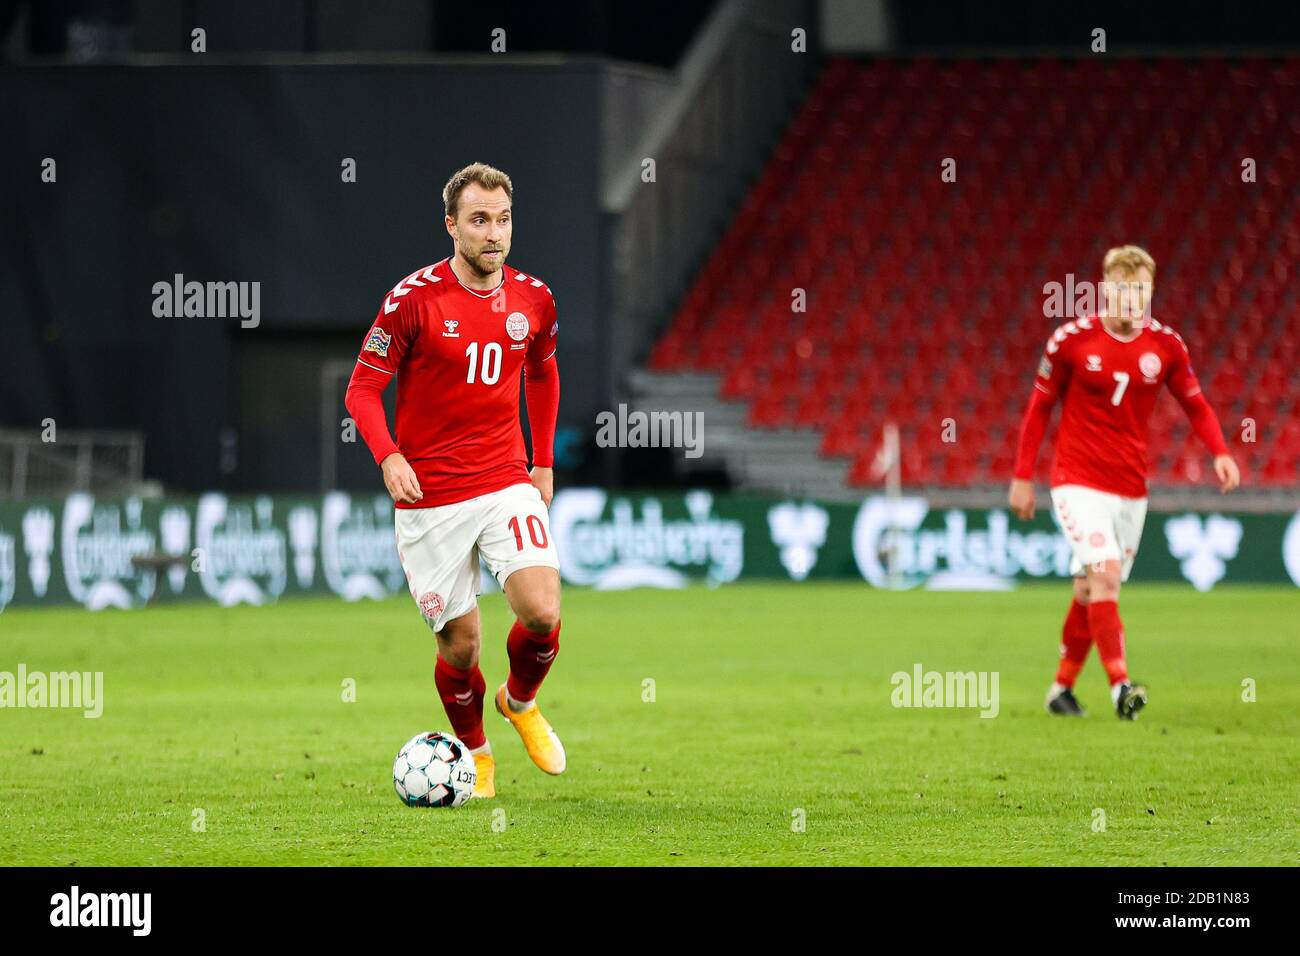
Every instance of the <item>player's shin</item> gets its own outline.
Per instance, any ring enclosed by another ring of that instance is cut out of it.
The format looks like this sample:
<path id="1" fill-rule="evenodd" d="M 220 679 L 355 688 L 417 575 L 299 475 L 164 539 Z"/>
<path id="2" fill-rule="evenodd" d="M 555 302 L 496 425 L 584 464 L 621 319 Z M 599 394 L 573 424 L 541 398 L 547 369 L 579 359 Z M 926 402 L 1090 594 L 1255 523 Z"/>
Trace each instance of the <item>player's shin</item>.
<path id="1" fill-rule="evenodd" d="M 558 654 L 560 627 L 558 622 L 553 630 L 544 634 L 533 632 L 517 620 L 512 627 L 507 640 L 507 648 L 510 665 L 506 688 L 510 704 L 528 704 L 534 700 L 540 687 Z"/>
<path id="2" fill-rule="evenodd" d="M 1125 636 L 1116 600 L 1093 601 L 1088 605 L 1087 614 L 1090 634 L 1095 642 L 1109 681 L 1112 686 L 1126 681 L 1128 676 L 1125 655 Z"/>
<path id="3" fill-rule="evenodd" d="M 1092 638 L 1089 626 L 1089 617 L 1088 606 L 1080 603 L 1076 597 L 1072 602 L 1063 624 L 1060 659 L 1055 680 L 1058 685 L 1065 688 L 1073 687 L 1080 671 L 1084 665 L 1092 643 Z"/>
<path id="4" fill-rule="evenodd" d="M 435 668 L 435 683 L 454 733 L 470 750 L 476 750 L 486 743 L 483 721 L 483 705 L 486 687 L 484 678 L 477 664 L 468 669 L 454 668 L 439 654 Z"/>

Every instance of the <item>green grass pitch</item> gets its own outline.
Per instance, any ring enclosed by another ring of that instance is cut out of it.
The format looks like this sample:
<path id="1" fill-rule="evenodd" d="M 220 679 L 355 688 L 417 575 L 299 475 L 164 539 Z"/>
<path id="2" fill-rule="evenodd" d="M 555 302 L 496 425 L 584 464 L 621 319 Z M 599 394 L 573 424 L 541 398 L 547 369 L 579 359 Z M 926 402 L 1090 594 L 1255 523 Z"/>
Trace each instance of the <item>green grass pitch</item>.
<path id="1" fill-rule="evenodd" d="M 1151 687 L 1151 705 L 1136 724 L 1114 719 L 1095 650 L 1077 688 L 1087 720 L 1052 719 L 1041 708 L 1054 669 L 1067 586 L 1030 586 L 1013 593 L 880 592 L 860 585 L 773 584 L 678 591 L 565 592 L 563 647 L 540 700 L 568 749 L 569 771 L 555 779 L 533 768 L 513 731 L 488 706 L 487 725 L 498 760 L 498 798 L 451 811 L 406 808 L 392 792 L 389 764 L 399 745 L 419 730 L 448 728 L 433 688 L 434 641 L 405 595 L 379 604 L 305 600 L 265 608 L 165 607 L 130 613 L 11 609 L 0 617 L 0 671 L 103 671 L 105 704 L 99 720 L 68 710 L 0 709 L 0 857 L 6 864 L 395 864 L 813 864 L 1295 865 L 1300 797 L 1300 590 L 1223 588 L 1212 593 L 1133 583 L 1122 598 L 1132 672 Z M 984 720 L 974 710 L 893 708 L 889 676 L 919 663 L 927 670 L 999 672 L 1000 713 Z M 500 595 L 484 597 L 484 670 L 490 693 L 504 677 L 508 612 Z M 356 702 L 343 702 L 343 683 L 355 680 Z M 1246 678 L 1255 681 L 1257 700 L 1242 701 Z"/>

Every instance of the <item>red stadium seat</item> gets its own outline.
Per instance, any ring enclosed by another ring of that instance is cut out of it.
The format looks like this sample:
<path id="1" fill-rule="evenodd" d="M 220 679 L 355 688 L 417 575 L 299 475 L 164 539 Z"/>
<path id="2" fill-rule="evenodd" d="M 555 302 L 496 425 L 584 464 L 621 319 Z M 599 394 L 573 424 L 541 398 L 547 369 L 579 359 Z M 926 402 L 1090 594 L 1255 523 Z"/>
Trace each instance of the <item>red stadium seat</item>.
<path id="1" fill-rule="evenodd" d="M 834 57 L 745 199 L 713 259 L 704 265 L 648 360 L 653 370 L 708 370 L 720 374 L 723 397 L 750 401 L 748 421 L 755 427 L 804 427 L 822 432 L 821 455 L 850 458 L 849 485 L 871 486 L 882 421 L 892 418 L 904 429 L 903 476 L 910 484 L 1003 484 L 1011 470 L 1020 419 L 1043 344 L 1059 321 L 1043 316 L 1045 281 L 1094 279 L 1104 250 L 1121 241 L 1141 242 L 1160 261 L 1156 315 L 1181 333 L 1246 473 L 1262 483 L 1295 484 L 1300 453 L 1300 195 L 1300 60 L 1121 60 L 1104 68 L 1094 61 L 858 61 Z M 1205 482 L 1211 466 L 1172 399 L 1156 405 L 1149 441 L 1153 482 Z M 1243 184 L 1234 154 L 1259 158 L 1256 183 Z M 789 289 L 806 289 L 808 313 L 789 313 Z M 1257 442 L 1236 441 L 1242 416 L 1257 420 Z M 953 417 L 960 440 L 940 442 L 940 421 Z M 946 157 L 957 159 L 956 183 L 939 178 Z"/>

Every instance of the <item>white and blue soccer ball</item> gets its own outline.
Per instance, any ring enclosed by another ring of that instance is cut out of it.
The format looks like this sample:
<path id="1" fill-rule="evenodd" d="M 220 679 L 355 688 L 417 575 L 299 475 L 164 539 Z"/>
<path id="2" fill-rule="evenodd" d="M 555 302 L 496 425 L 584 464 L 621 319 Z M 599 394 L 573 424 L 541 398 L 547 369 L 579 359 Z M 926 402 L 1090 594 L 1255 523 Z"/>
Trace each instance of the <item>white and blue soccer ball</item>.
<path id="1" fill-rule="evenodd" d="M 462 806 L 472 797 L 476 781 L 476 766 L 472 755 L 464 743 L 453 735 L 441 732 L 422 732 L 409 740 L 399 751 L 393 765 L 393 779 L 397 796 L 409 806 L 454 808 Z"/>

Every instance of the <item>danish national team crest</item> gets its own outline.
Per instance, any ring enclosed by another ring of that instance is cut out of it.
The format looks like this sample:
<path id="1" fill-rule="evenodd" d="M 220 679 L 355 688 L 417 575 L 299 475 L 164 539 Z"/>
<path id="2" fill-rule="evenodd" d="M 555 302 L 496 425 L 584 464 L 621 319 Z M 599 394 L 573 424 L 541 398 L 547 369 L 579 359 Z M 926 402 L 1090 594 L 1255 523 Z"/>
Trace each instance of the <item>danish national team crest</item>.
<path id="1" fill-rule="evenodd" d="M 391 341 L 391 335 L 387 333 L 381 328 L 377 327 L 372 329 L 362 351 L 370 351 L 375 353 L 382 357 L 386 357 Z"/>
<path id="2" fill-rule="evenodd" d="M 1160 373 L 1162 366 L 1161 360 L 1157 354 L 1150 352 L 1142 354 L 1139 360 L 1139 369 L 1148 383 L 1153 383 Z"/>
<path id="3" fill-rule="evenodd" d="M 527 338 L 529 330 L 529 323 L 525 314 L 521 312 L 513 312 L 507 318 L 505 323 L 506 331 L 510 338 L 515 341 L 522 341 Z"/>
<path id="4" fill-rule="evenodd" d="M 418 604 L 424 617 L 430 620 L 434 619 L 444 610 L 444 605 L 443 600 L 440 595 L 435 592 L 427 592 L 419 598 Z"/>

